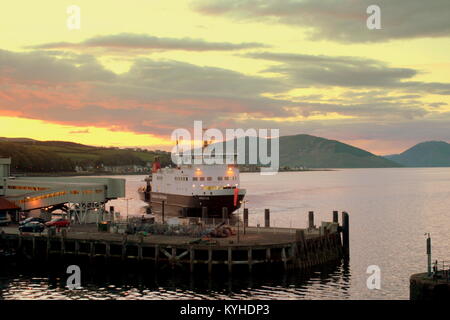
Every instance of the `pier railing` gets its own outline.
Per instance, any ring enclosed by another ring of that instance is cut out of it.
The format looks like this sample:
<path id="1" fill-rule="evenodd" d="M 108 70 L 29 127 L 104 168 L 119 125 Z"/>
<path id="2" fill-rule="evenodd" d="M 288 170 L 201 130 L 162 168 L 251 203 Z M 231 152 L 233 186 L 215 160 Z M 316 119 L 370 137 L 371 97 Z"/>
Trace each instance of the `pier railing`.
<path id="1" fill-rule="evenodd" d="M 437 278 L 447 280 L 447 282 L 450 282 L 450 260 L 436 260 L 434 264 L 434 270 L 433 275 L 434 273 L 434 278 Z"/>

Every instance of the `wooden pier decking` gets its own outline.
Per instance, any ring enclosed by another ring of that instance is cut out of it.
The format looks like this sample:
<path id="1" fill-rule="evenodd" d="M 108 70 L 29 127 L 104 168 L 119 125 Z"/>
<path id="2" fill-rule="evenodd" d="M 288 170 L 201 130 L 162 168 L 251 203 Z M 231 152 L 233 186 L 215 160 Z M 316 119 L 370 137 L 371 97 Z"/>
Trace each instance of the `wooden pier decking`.
<path id="1" fill-rule="evenodd" d="M 74 226 L 67 232 L 61 232 L 56 235 L 49 234 L 20 234 L 17 227 L 6 227 L 0 228 L 0 248 L 7 249 L 14 249 L 19 255 L 32 259 L 49 259 L 57 257 L 87 257 L 92 263 L 100 259 L 107 262 L 113 260 L 126 262 L 132 260 L 144 263 L 151 263 L 157 268 L 165 265 L 174 268 L 186 268 L 192 272 L 198 267 L 206 267 L 209 273 L 220 266 L 227 268 L 230 273 L 236 268 L 244 267 L 251 272 L 254 267 L 265 266 L 279 266 L 285 270 L 306 268 L 340 259 L 348 254 L 348 213 L 342 212 L 344 225 L 340 226 L 337 221 L 337 214 L 333 215 L 333 222 L 325 223 L 319 228 L 312 226 L 306 229 L 257 227 L 247 227 L 244 234 L 241 229 L 238 240 L 237 235 L 225 238 L 211 238 L 215 242 L 210 244 L 200 243 L 192 243 L 196 238 L 185 236 L 151 235 L 126 235 L 111 233 L 99 232 L 94 228 L 86 226 Z"/>

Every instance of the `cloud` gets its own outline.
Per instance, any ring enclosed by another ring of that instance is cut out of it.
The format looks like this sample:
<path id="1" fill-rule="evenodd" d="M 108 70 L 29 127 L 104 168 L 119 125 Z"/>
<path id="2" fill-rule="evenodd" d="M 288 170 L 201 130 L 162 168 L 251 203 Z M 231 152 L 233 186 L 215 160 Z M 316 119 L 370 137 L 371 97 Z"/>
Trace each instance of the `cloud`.
<path id="1" fill-rule="evenodd" d="M 262 59 L 280 62 L 283 64 L 266 69 L 265 72 L 279 73 L 288 76 L 291 81 L 300 86 L 309 85 L 344 86 L 347 87 L 387 87 L 398 86 L 400 80 L 412 78 L 418 73 L 416 70 L 408 68 L 393 68 L 380 61 L 354 57 L 337 57 L 297 54 L 288 54 L 263 52 L 261 53 L 249 53 L 244 56 L 255 59 Z"/>
<path id="2" fill-rule="evenodd" d="M 447 95 L 450 93 L 450 83 L 428 83 L 410 80 L 420 73 L 418 70 L 410 68 L 399 68 L 391 67 L 384 62 L 378 60 L 355 57 L 338 57 L 318 55 L 295 54 L 285 53 L 257 52 L 240 55 L 253 59 L 261 59 L 279 62 L 280 64 L 266 69 L 264 72 L 277 73 L 285 77 L 290 86 L 298 87 L 313 86 L 334 86 L 354 88 L 368 88 L 372 87 L 383 88 L 400 89 L 413 92 L 415 91 L 432 92 L 436 94 Z"/>
<path id="3" fill-rule="evenodd" d="M 71 134 L 89 134 L 90 132 L 90 130 L 88 129 L 84 129 L 86 130 L 76 130 L 68 132 Z"/>
<path id="4" fill-rule="evenodd" d="M 116 75 L 112 72 L 104 69 L 94 58 L 81 55 L 75 59 L 72 57 L 68 59 L 62 58 L 57 58 L 44 52 L 25 52 L 21 53 L 8 51 L 0 49 L 0 75 L 4 78 L 12 78 L 21 81 L 47 82 L 60 83 L 87 81 L 111 81 L 115 79 Z"/>
<path id="5" fill-rule="evenodd" d="M 251 76 L 225 69 L 195 65 L 176 61 L 154 61 L 150 59 L 137 59 L 129 71 L 123 74 L 115 74 L 105 70 L 96 61 L 85 56 L 78 57 L 74 55 L 63 58 L 57 57 L 54 52 L 47 56 L 42 52 L 17 53 L 3 50 L 0 54 L 0 107 L 0 113 L 6 114 L 14 113 L 21 116 L 71 125 L 113 127 L 143 133 L 169 134 L 173 129 L 192 124 L 194 120 L 202 119 L 210 125 L 222 122 L 235 115 L 248 114 L 255 116 L 285 116 L 289 113 L 284 110 L 284 105 L 291 105 L 290 101 L 278 101 L 261 95 L 272 90 L 283 90 L 282 84 L 274 80 L 261 77 Z"/>
<path id="6" fill-rule="evenodd" d="M 56 42 L 30 46 L 27 48 L 36 49 L 85 49 L 94 48 L 117 52 L 124 52 L 147 51 L 162 51 L 173 50 L 196 51 L 200 52 L 207 51 L 231 51 L 258 48 L 269 47 L 263 43 L 248 42 L 244 43 L 212 42 L 205 41 L 201 39 L 183 38 L 170 38 L 158 37 L 145 34 L 122 33 L 113 35 L 101 35 L 90 38 L 82 42 L 77 43 L 63 42 Z"/>
<path id="7" fill-rule="evenodd" d="M 149 133 L 167 138 L 175 128 L 192 128 L 193 120 L 203 120 L 205 127 L 223 128 L 279 128 L 282 134 L 310 133 L 336 139 L 347 136 L 347 140 L 370 140 L 372 136 L 393 139 L 381 133 L 383 126 L 389 127 L 390 132 L 395 132 L 397 123 L 402 128 L 410 129 L 408 123 L 425 124 L 428 132 L 424 129 L 420 131 L 426 138 L 433 133 L 433 122 L 437 123 L 436 132 L 443 133 L 444 124 L 450 124 L 450 116 L 443 115 L 441 108 L 445 106 L 445 102 L 433 99 L 422 102 L 423 93 L 402 87 L 403 78 L 408 79 L 414 71 L 392 68 L 374 60 L 346 57 L 295 55 L 249 55 L 250 58 L 272 59 L 282 67 L 284 74 L 276 78 L 248 75 L 221 68 L 194 65 L 185 62 L 157 60 L 142 58 L 135 59 L 128 72 L 116 74 L 104 69 L 93 56 L 51 52 L 47 55 L 41 51 L 22 53 L 0 50 L 0 115 L 13 115 L 56 123 L 80 126 L 80 130 L 72 133 L 83 133 L 83 127 L 93 126 L 138 133 Z M 348 78 L 358 67 L 381 77 L 389 86 L 377 85 L 359 74 L 359 82 L 364 81 L 367 87 L 356 85 L 353 79 L 333 80 L 332 85 L 342 85 L 345 91 L 336 97 L 330 98 L 325 94 L 288 95 L 288 91 L 302 85 L 321 89 L 324 93 L 331 85 L 330 80 L 298 74 L 297 65 L 304 65 L 318 73 L 325 64 L 330 76 L 339 68 Z M 317 116 L 337 115 L 348 117 L 348 119 L 338 119 L 316 120 Z M 444 84 L 431 84 L 440 87 L 441 91 L 445 89 Z M 426 83 L 417 83 L 415 87 L 431 85 Z"/>
<path id="8" fill-rule="evenodd" d="M 324 39 L 332 41 L 348 43 L 355 42 L 378 42 L 398 39 L 417 38 L 434 38 L 450 36 L 450 25 L 447 20 L 450 15 L 450 2 L 446 0 L 425 1 L 421 0 L 361 0 L 270 0 L 194 0 L 192 4 L 193 9 L 200 13 L 215 16 L 226 16 L 238 20 L 271 22 L 304 28 L 311 39 L 318 40 Z M 370 30 L 365 26 L 369 15 L 365 12 L 369 6 L 375 4 L 381 8 L 381 30 Z"/>

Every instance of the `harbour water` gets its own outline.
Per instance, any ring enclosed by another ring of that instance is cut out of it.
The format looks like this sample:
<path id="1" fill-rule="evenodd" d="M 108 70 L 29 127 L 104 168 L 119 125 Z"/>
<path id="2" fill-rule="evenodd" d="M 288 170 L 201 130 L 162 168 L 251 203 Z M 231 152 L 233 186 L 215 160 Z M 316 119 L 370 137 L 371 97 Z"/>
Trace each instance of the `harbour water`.
<path id="1" fill-rule="evenodd" d="M 271 208 L 271 225 L 283 227 L 306 227 L 308 210 L 316 213 L 316 224 L 323 220 L 332 220 L 332 210 L 347 211 L 350 215 L 350 261 L 348 265 L 339 264 L 317 268 L 306 274 L 257 275 L 228 278 L 193 277 L 165 272 L 154 274 L 131 269 L 123 270 L 90 270 L 82 276 L 82 289 L 70 291 L 64 287 L 66 278 L 64 266 L 56 266 L 50 270 L 32 267 L 0 265 L 0 299 L 225 299 L 229 298 L 240 299 L 409 299 L 409 276 L 414 273 L 422 272 L 426 269 L 425 233 L 431 233 L 433 244 L 433 256 L 437 259 L 450 259 L 450 212 L 450 170 L 446 168 L 397 168 L 393 169 L 353 169 L 329 171 L 295 172 L 285 172 L 272 176 L 263 176 L 257 173 L 241 173 L 241 185 L 247 189 L 246 204 L 250 211 L 250 225 L 264 224 L 264 208 Z M 124 176 L 127 180 L 127 197 L 134 200 L 116 200 L 109 203 L 124 215 L 143 215 L 145 203 L 138 200 L 137 188 L 143 185 L 144 176 Z M 374 265 L 381 269 L 381 290 L 368 290 L 366 282 L 368 277 L 367 268 Z"/>

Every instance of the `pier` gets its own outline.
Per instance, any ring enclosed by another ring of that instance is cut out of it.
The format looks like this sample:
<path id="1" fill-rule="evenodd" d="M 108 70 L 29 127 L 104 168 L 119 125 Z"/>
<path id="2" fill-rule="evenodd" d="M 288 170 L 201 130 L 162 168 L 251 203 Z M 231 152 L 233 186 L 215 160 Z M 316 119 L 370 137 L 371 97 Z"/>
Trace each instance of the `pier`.
<path id="1" fill-rule="evenodd" d="M 244 268 L 250 272 L 261 267 L 278 267 L 284 270 L 303 269 L 338 260 L 348 256 L 349 251 L 348 244 L 348 213 L 342 212 L 343 226 L 336 221 L 337 214 L 333 212 L 333 222 L 324 222 L 318 227 L 311 225 L 305 229 L 270 227 L 270 214 L 266 214 L 266 227 L 247 226 L 244 234 L 241 229 L 238 234 L 224 238 L 210 238 L 209 241 L 190 236 L 163 235 L 123 234 L 97 231 L 97 224 L 75 225 L 69 229 L 56 233 L 50 228 L 46 234 L 22 234 L 13 226 L 0 228 L 0 248 L 4 250 L 13 250 L 21 257 L 28 259 L 48 260 L 75 257 L 88 259 L 93 263 L 97 261 L 110 262 L 116 261 L 123 262 L 135 261 L 144 264 L 150 264 L 157 268 L 168 267 L 173 269 L 180 268 L 193 272 L 198 269 L 213 273 L 217 269 L 227 269 L 229 273 Z M 313 218 L 314 214 L 309 213 L 309 219 Z"/>

